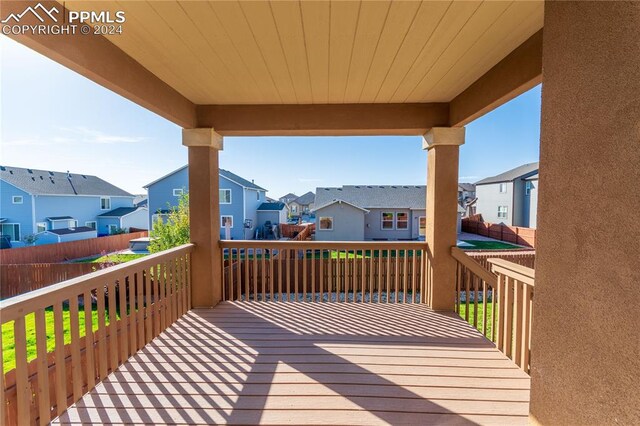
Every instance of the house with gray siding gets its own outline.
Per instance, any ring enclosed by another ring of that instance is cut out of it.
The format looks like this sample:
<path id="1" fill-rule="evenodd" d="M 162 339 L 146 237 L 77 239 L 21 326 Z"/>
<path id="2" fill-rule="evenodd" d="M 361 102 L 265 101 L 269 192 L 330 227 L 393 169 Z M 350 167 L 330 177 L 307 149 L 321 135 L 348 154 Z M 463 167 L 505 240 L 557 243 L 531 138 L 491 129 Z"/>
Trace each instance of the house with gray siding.
<path id="1" fill-rule="evenodd" d="M 315 198 L 315 194 L 310 191 L 288 202 L 289 210 L 290 214 L 295 217 L 298 217 L 310 214 L 314 208 Z"/>
<path id="2" fill-rule="evenodd" d="M 5 166 L 0 166 L 0 223 L 2 235 L 11 241 L 12 248 L 23 245 L 22 240 L 26 235 L 36 234 L 38 238 L 35 244 L 42 244 L 64 240 L 87 238 L 109 234 L 109 228 L 100 229 L 98 223 L 98 216 L 116 209 L 133 207 L 133 195 L 96 176 L 81 174 Z M 55 237 L 44 232 L 56 230 L 68 230 Z M 76 231 L 84 227 L 92 229 L 94 233 Z"/>
<path id="3" fill-rule="evenodd" d="M 536 228 L 538 185 L 538 172 L 539 162 L 525 164 L 492 177 L 476 182 L 476 213 L 481 214 L 484 221 L 494 223 L 502 223 L 506 225 Z"/>
<path id="4" fill-rule="evenodd" d="M 227 170 L 220 169 L 219 176 L 219 183 L 221 238 L 225 238 L 228 224 L 231 239 L 253 239 L 258 221 L 257 208 L 266 201 L 266 190 L 258 185 Z M 183 194 L 188 192 L 189 184 L 188 167 L 186 165 L 154 181 L 145 186 L 148 192 L 148 210 L 149 220 L 151 224 L 165 216 L 171 209 L 177 206 L 180 198 Z"/>

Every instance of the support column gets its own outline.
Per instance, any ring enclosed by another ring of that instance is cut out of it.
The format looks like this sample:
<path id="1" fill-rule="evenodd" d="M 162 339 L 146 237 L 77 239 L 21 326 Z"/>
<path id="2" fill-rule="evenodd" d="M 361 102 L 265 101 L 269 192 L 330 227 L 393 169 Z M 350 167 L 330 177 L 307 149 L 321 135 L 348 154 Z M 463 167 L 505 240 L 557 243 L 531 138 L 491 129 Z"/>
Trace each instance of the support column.
<path id="1" fill-rule="evenodd" d="M 451 247 L 456 245 L 457 237 L 458 170 L 459 154 L 459 146 L 464 143 L 465 130 L 462 126 L 457 128 L 433 128 L 424 135 L 423 148 L 428 150 L 427 173 L 426 239 L 431 255 L 431 267 L 428 273 L 431 285 L 427 297 L 427 303 L 432 309 L 446 311 L 454 309 L 456 262 L 451 255 Z"/>
<path id="2" fill-rule="evenodd" d="M 640 241 L 638 230 L 640 219 L 640 199 L 635 193 L 640 182 L 640 2 L 562 2 L 550 1 L 545 3 L 544 15 L 540 177 L 536 242 L 535 283 L 532 332 L 530 421 L 534 424 L 639 424 L 640 412 L 637 387 L 640 380 L 640 316 L 636 313 L 640 302 Z"/>
<path id="3" fill-rule="evenodd" d="M 195 246 L 191 259 L 192 277 L 192 307 L 214 307 L 222 298 L 221 250 L 219 245 L 220 237 L 219 177 L 218 151 L 223 150 L 223 137 L 210 128 L 199 128 L 197 129 L 183 129 L 182 135 L 183 145 L 188 147 L 189 179 L 189 199 L 190 233 L 191 241 Z"/>

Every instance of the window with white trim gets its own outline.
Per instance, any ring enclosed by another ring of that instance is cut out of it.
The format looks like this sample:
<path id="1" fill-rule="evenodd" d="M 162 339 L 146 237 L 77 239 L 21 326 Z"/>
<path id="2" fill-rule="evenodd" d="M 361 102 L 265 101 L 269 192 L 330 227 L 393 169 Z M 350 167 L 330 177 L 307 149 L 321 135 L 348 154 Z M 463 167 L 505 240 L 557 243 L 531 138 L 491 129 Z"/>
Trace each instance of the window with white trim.
<path id="1" fill-rule="evenodd" d="M 419 219 L 419 236 L 425 236 L 426 234 L 426 216 L 420 216 Z"/>
<path id="2" fill-rule="evenodd" d="M 173 196 L 178 197 L 182 196 L 184 194 L 184 190 L 181 188 L 177 188 L 173 189 Z"/>
<path id="3" fill-rule="evenodd" d="M 329 231 L 333 230 L 333 217 L 320 217 L 319 220 L 319 229 L 325 231 Z"/>
<path id="4" fill-rule="evenodd" d="M 530 195 L 531 191 L 531 190 L 533 186 L 531 181 L 527 181 L 525 184 L 525 195 Z"/>
<path id="5" fill-rule="evenodd" d="M 20 224 L 16 223 L 5 223 L 1 225 L 1 234 L 4 236 L 9 236 L 11 241 L 17 242 L 21 240 Z"/>
<path id="6" fill-rule="evenodd" d="M 233 228 L 233 216 L 229 215 L 222 215 L 221 218 L 221 226 L 222 228 L 226 228 L 228 223 L 229 227 L 229 228 Z"/>
<path id="7" fill-rule="evenodd" d="M 23 196 L 12 196 L 12 203 L 15 204 L 23 204 Z"/>
<path id="8" fill-rule="evenodd" d="M 219 198 L 220 204 L 231 204 L 232 200 L 231 193 L 231 189 L 220 189 L 219 192 Z"/>
<path id="9" fill-rule="evenodd" d="M 506 193 L 507 191 L 507 183 L 500 183 L 499 186 L 499 192 L 502 193 Z"/>
<path id="10" fill-rule="evenodd" d="M 36 223 L 36 232 L 38 233 L 43 232 L 47 230 L 47 223 L 45 222 L 40 222 Z"/>
<path id="11" fill-rule="evenodd" d="M 381 229 L 384 230 L 393 230 L 394 228 L 394 223 L 395 213 L 391 212 L 382 212 L 381 219 Z"/>
<path id="12" fill-rule="evenodd" d="M 503 219 L 507 219 L 508 215 L 508 206 L 498 206 L 498 218 Z"/>
<path id="13" fill-rule="evenodd" d="M 95 230 L 97 227 L 97 222 L 95 221 L 87 221 L 86 223 L 85 221 L 85 226 Z"/>
<path id="14" fill-rule="evenodd" d="M 397 212 L 396 215 L 396 229 L 403 230 L 408 229 L 408 214 L 405 212 Z"/>
<path id="15" fill-rule="evenodd" d="M 102 197 L 101 196 L 100 201 L 101 210 L 110 210 L 111 208 L 111 199 L 108 197 Z"/>

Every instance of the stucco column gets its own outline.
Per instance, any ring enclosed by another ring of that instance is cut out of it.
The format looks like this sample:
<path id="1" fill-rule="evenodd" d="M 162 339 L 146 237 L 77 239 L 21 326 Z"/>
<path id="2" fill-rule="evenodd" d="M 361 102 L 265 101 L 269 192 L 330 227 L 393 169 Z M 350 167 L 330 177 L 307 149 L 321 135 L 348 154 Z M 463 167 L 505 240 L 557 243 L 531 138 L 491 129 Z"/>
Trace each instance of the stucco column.
<path id="1" fill-rule="evenodd" d="M 640 2 L 558 2 L 545 2 L 543 46 L 543 74 L 540 159 L 540 190 L 538 204 L 531 366 L 531 423 L 572 425 L 635 424 L 640 423 L 640 406 L 637 387 L 640 380 L 640 317 L 637 312 L 640 301 L 640 198 L 636 194 L 640 179 Z"/>
<path id="2" fill-rule="evenodd" d="M 220 235 L 219 180 L 219 174 L 218 151 L 223 149 L 223 138 L 211 128 L 199 128 L 197 129 L 183 129 L 182 135 L 183 145 L 188 146 L 189 178 L 189 195 L 190 237 L 195 246 L 192 257 L 192 307 L 214 307 L 222 298 L 222 289 Z"/>
<path id="3" fill-rule="evenodd" d="M 456 245 L 457 237 L 457 207 L 459 146 L 463 144 L 465 139 L 465 130 L 462 126 L 455 128 L 434 128 L 424 135 L 423 148 L 428 150 L 427 170 L 426 241 L 428 245 L 431 257 L 431 268 L 427 271 L 431 284 L 431 290 L 428 294 L 426 302 L 433 310 L 453 310 L 454 305 L 456 264 L 450 253 L 451 247 Z"/>

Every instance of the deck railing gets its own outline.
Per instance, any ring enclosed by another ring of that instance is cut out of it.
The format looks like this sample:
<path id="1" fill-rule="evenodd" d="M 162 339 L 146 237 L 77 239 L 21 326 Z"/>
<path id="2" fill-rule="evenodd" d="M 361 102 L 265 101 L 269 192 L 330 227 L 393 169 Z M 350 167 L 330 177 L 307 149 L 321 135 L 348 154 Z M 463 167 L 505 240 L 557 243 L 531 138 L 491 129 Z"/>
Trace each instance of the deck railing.
<path id="1" fill-rule="evenodd" d="M 427 244 L 420 242 L 345 242 L 291 241 L 222 241 L 223 271 L 223 300 L 335 302 L 347 302 L 420 303 L 426 300 L 425 268 L 429 268 Z"/>
<path id="2" fill-rule="evenodd" d="M 193 246 L 188 244 L 18 296 L 0 303 L 3 334 L 14 334 L 0 349 L 0 364 L 4 366 L 0 378 L 1 424 L 47 424 L 122 364 L 190 308 L 190 254 Z M 4 361 L 6 356 L 15 358 L 15 368 L 5 373 Z"/>
<path id="3" fill-rule="evenodd" d="M 452 255 L 457 262 L 455 311 L 492 341 L 504 353 L 526 372 L 530 372 L 530 341 L 532 318 L 532 303 L 534 283 L 534 270 L 503 259 L 493 258 L 486 260 L 491 266 L 491 272 L 460 249 L 452 247 Z"/>

